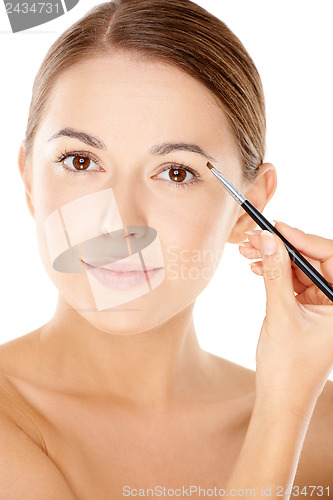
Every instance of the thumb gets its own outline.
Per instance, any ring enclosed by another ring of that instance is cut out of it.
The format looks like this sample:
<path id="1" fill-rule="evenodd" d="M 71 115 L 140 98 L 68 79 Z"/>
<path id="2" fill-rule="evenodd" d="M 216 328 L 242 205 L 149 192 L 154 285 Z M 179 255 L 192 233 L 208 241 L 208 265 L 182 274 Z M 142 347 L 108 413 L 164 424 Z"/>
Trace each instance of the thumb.
<path id="1" fill-rule="evenodd" d="M 280 315 L 285 313 L 287 308 L 290 308 L 296 301 L 294 293 L 292 271 L 291 260 L 283 241 L 276 235 L 267 230 L 262 230 L 260 240 L 262 259 L 262 267 L 267 299 L 266 304 L 266 309 L 267 313 L 274 316 L 276 314 L 278 319 L 283 319 Z"/>

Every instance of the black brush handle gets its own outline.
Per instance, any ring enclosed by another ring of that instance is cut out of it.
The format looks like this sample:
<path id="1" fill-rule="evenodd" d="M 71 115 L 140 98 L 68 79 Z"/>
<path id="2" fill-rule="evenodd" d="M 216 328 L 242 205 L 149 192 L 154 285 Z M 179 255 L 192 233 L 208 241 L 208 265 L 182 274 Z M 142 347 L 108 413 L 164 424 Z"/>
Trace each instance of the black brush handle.
<path id="1" fill-rule="evenodd" d="M 333 287 L 294 247 L 259 211 L 246 199 L 241 205 L 242 207 L 250 216 L 263 230 L 267 230 L 276 234 L 283 242 L 291 259 L 313 282 L 327 297 L 333 301 Z"/>

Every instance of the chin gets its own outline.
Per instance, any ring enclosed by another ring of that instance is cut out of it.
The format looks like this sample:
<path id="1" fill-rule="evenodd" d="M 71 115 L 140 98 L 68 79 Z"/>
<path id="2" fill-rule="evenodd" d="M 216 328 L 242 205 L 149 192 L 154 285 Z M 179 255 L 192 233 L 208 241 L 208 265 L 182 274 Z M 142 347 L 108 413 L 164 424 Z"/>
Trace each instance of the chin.
<path id="1" fill-rule="evenodd" d="M 91 326 L 106 333 L 121 336 L 130 336 L 139 334 L 151 330 L 167 318 L 161 319 L 158 313 L 151 312 L 141 309 L 137 309 L 126 304 L 124 304 L 118 307 L 108 310 L 91 312 L 85 311 L 79 311 L 85 320 L 89 322 Z"/>

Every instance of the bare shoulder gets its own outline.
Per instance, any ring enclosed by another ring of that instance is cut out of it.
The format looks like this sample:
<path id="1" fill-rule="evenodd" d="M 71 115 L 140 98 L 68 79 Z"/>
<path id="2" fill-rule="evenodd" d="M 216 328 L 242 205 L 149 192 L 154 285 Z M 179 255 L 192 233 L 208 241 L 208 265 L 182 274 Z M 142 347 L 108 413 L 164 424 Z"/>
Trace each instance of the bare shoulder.
<path id="1" fill-rule="evenodd" d="M 254 395 L 255 391 L 255 378 L 256 372 L 250 369 L 224 358 L 222 358 L 212 353 L 208 353 L 210 361 L 215 371 L 215 378 L 219 386 L 222 387 L 225 392 L 225 397 L 231 399 L 235 399 Z"/>
<path id="2" fill-rule="evenodd" d="M 44 440 L 37 424 L 37 413 L 12 381 L 12 377 L 22 377 L 30 362 L 30 353 L 26 336 L 0 345 L 0 438 L 1 442 L 0 453 L 0 467 L 1 497 L 16 500 L 24 499 L 29 500 L 55 499 L 75 500 L 75 497 L 62 473 L 48 456 Z M 27 367 L 24 363 L 24 352 L 26 356 Z"/>
<path id="3" fill-rule="evenodd" d="M 38 370 L 38 365 L 36 357 L 36 331 L 14 339 L 0 345 L 0 412 L 16 423 L 24 432 L 31 437 L 37 445 L 44 449 L 44 444 L 43 439 L 36 423 L 38 419 L 36 411 L 19 388 L 19 384 L 15 381 L 26 382 L 36 377 Z"/>
<path id="4" fill-rule="evenodd" d="M 23 498 L 27 500 L 44 500 L 45 498 L 57 500 L 61 498 L 65 500 L 75 500 L 75 497 L 61 472 L 35 442 L 16 423 L 10 416 L 0 410 L 0 436 L 1 440 L 0 459 L 1 497 L 15 500 L 19 500 Z"/>
<path id="5" fill-rule="evenodd" d="M 40 329 L 38 329 L 29 333 L 13 339 L 0 345 L 0 372 L 5 373 L 14 374 L 27 373 L 32 370 L 35 362 L 34 355 L 36 351 L 38 335 Z"/>

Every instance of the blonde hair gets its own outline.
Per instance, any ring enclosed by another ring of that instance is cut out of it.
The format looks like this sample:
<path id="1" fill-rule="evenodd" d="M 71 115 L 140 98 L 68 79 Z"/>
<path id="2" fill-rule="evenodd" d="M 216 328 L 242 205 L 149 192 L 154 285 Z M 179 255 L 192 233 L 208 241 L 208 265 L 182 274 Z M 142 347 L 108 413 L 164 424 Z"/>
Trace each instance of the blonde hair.
<path id="1" fill-rule="evenodd" d="M 39 69 L 34 82 L 25 139 L 27 158 L 32 150 L 34 137 L 55 80 L 66 68 L 89 56 L 104 54 L 120 49 L 138 53 L 153 60 L 158 59 L 174 65 L 183 70 L 204 84 L 213 94 L 217 103 L 226 112 L 236 137 L 243 165 L 242 169 L 244 180 L 255 178 L 259 165 L 264 161 L 266 125 L 264 96 L 260 76 L 252 59 L 240 41 L 222 21 L 190 0 L 112 0 L 96 6 L 59 36 L 49 49 Z"/>

